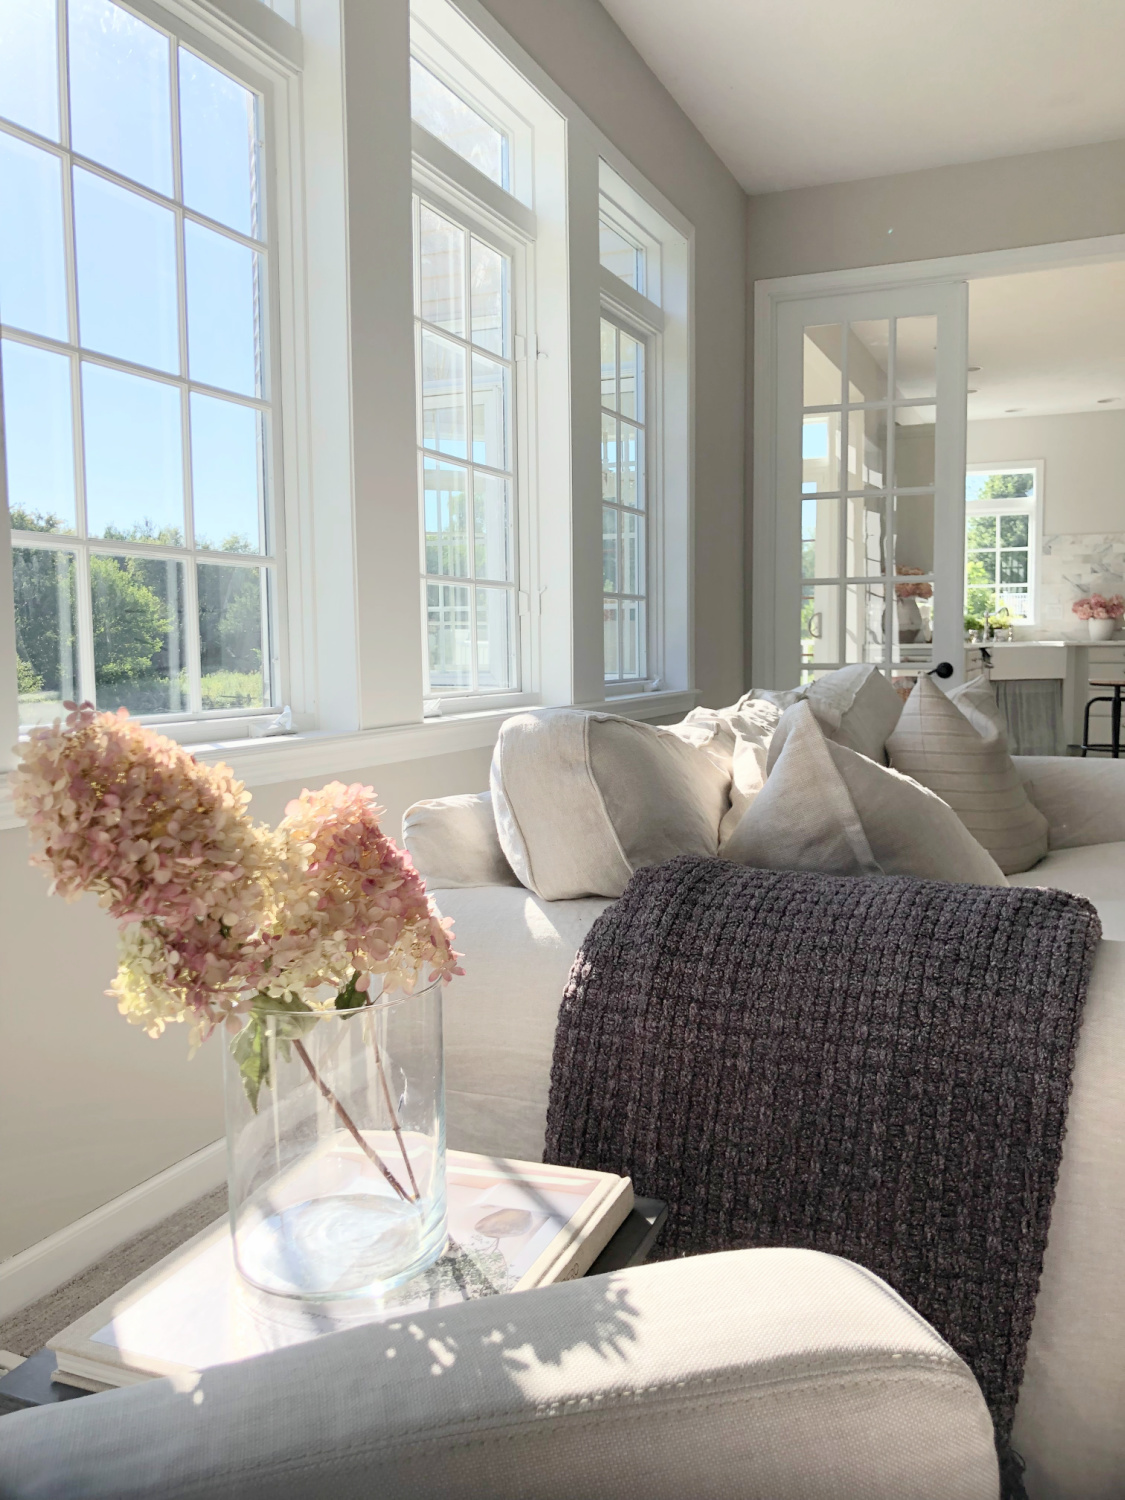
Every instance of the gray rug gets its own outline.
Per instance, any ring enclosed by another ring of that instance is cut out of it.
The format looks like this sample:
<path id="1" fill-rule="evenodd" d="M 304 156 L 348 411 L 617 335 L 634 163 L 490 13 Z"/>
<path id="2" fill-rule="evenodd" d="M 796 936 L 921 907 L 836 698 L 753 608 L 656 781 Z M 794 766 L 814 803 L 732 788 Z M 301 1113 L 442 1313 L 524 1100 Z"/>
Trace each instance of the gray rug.
<path id="1" fill-rule="evenodd" d="M 47 1341 L 224 1214 L 228 1203 L 226 1185 L 211 1191 L 116 1248 L 69 1281 L 0 1323 L 0 1348 L 26 1357 L 40 1350 Z"/>

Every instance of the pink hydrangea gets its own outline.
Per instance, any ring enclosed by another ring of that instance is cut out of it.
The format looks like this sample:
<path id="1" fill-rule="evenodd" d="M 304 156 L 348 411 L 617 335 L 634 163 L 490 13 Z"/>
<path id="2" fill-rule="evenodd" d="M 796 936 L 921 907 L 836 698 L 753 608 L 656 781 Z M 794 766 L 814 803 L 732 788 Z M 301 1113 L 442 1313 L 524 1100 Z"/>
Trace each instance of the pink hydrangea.
<path id="1" fill-rule="evenodd" d="M 917 583 L 896 583 L 895 588 L 895 595 L 897 599 L 917 598 L 930 599 L 933 595 L 933 588 L 931 582 L 921 582 Z M 901 565 L 896 568 L 896 573 L 900 576 L 919 576 L 923 575 L 923 570 L 915 567 Z"/>
<path id="2" fill-rule="evenodd" d="M 1118 594 L 1107 597 L 1095 593 L 1087 597 L 1076 600 L 1072 605 L 1072 611 L 1082 620 L 1098 619 L 1119 619 L 1125 616 L 1125 596 Z"/>
<path id="3" fill-rule="evenodd" d="M 97 714 L 91 705 L 68 705 L 67 720 L 31 731 L 12 781 L 16 808 L 27 821 L 36 863 L 52 876 L 51 888 L 69 900 L 92 891 L 119 924 L 119 968 L 110 991 L 125 1016 L 157 1036 L 170 1021 L 190 1021 L 196 1040 L 258 997 L 296 994 L 328 1004 L 348 985 L 363 992 L 379 974 L 387 987 L 412 988 L 426 967 L 432 979 L 459 974 L 450 923 L 438 918 L 409 857 L 381 832 L 372 789 L 334 784 L 295 800 L 277 831 L 253 823 L 246 810 L 249 796 L 227 767 L 200 765 L 180 746 L 129 719 L 125 711 Z"/>

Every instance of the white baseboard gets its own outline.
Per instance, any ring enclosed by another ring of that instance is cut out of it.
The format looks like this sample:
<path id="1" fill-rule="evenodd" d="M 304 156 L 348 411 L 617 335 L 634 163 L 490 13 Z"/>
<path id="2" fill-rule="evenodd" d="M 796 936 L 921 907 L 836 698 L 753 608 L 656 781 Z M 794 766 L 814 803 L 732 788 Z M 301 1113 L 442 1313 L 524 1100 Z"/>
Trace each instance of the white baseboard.
<path id="1" fill-rule="evenodd" d="M 225 1144 L 222 1140 L 212 1143 L 34 1245 L 0 1263 L 0 1319 L 14 1313 L 61 1285 L 116 1247 L 222 1183 L 226 1174 Z"/>

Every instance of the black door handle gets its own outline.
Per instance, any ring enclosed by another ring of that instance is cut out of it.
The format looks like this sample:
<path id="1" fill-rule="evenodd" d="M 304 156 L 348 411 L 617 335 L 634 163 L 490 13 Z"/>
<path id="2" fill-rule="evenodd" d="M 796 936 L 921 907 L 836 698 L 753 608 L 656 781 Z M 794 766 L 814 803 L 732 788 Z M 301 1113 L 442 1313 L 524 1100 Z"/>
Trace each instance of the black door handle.
<path id="1" fill-rule="evenodd" d="M 938 664 L 932 669 L 930 674 L 942 679 L 947 679 L 953 675 L 954 669 L 951 663 L 943 661 Z"/>

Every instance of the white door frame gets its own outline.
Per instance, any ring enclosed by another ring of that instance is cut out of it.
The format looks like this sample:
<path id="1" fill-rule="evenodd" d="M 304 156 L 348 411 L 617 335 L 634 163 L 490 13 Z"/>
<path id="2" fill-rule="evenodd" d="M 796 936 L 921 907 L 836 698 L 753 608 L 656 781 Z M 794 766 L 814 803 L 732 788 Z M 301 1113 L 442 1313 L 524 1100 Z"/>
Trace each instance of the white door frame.
<path id="1" fill-rule="evenodd" d="M 752 685 L 765 688 L 794 685 L 774 681 L 776 642 L 775 628 L 777 453 L 776 375 L 778 354 L 777 313 L 782 303 L 822 295 L 837 295 L 934 283 L 959 283 L 995 276 L 1125 259 L 1124 234 L 887 265 L 835 270 L 757 281 L 754 288 L 753 553 L 751 627 Z"/>

